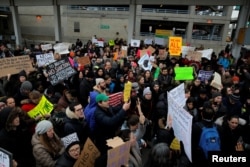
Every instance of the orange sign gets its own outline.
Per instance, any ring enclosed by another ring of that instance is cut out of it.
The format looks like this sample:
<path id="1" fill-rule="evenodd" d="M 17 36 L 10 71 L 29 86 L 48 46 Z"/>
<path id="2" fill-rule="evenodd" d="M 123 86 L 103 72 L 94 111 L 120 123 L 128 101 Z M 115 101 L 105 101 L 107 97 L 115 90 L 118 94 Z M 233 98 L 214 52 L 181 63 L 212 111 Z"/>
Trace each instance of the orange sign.
<path id="1" fill-rule="evenodd" d="M 171 56 L 180 56 L 180 55 L 182 51 L 182 38 L 180 37 L 169 37 L 169 51 Z"/>

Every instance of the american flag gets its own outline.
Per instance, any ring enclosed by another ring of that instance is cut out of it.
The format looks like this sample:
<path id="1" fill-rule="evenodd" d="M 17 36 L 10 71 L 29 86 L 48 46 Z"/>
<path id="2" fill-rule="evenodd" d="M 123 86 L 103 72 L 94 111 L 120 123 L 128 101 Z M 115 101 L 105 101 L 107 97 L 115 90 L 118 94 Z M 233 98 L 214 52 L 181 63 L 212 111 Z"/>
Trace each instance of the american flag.
<path id="1" fill-rule="evenodd" d="M 113 107 L 117 106 L 117 105 L 121 104 L 122 100 L 123 92 L 117 92 L 119 93 L 110 94 L 109 97 L 109 105 Z"/>

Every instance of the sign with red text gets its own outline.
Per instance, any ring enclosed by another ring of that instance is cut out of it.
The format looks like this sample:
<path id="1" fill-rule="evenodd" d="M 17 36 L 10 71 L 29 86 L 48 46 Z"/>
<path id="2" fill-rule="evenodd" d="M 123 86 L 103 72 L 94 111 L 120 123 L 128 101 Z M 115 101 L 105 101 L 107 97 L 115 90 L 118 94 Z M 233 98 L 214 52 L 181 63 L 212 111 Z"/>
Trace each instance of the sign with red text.
<path id="1" fill-rule="evenodd" d="M 180 56 L 180 55 L 182 51 L 182 37 L 169 37 L 169 51 L 171 56 Z"/>

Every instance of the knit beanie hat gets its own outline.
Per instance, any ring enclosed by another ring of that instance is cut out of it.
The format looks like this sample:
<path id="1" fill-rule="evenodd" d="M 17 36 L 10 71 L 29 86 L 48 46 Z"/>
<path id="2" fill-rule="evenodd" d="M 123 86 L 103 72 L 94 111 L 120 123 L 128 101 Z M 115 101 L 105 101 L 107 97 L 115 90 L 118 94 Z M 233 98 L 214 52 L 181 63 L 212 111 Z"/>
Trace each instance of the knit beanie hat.
<path id="1" fill-rule="evenodd" d="M 231 94 L 230 93 L 229 98 L 234 101 L 239 101 L 240 100 L 240 96 L 237 94 Z"/>
<path id="2" fill-rule="evenodd" d="M 53 127 L 53 125 L 50 121 L 46 120 L 43 120 L 41 121 L 36 125 L 35 132 L 40 135 L 45 134 L 49 129 Z"/>
<path id="3" fill-rule="evenodd" d="M 27 77 L 26 72 L 23 70 L 19 72 L 19 77 L 22 76 Z"/>
<path id="4" fill-rule="evenodd" d="M 215 98 L 219 96 L 222 96 L 220 92 L 216 92 L 212 94 L 212 98 Z"/>
<path id="5" fill-rule="evenodd" d="M 150 87 L 146 87 L 143 91 L 143 96 L 145 96 L 147 94 L 152 94 L 151 89 L 150 91 Z"/>
<path id="6" fill-rule="evenodd" d="M 96 78 L 95 82 L 96 80 L 96 85 L 100 85 L 98 84 L 105 81 L 104 80 L 103 78 Z"/>
<path id="7" fill-rule="evenodd" d="M 30 81 L 24 81 L 21 85 L 20 90 L 27 90 L 31 91 L 33 87 Z"/>
<path id="8" fill-rule="evenodd" d="M 233 76 L 232 79 L 232 81 L 238 81 L 239 83 L 239 77 L 237 76 Z"/>
<path id="9" fill-rule="evenodd" d="M 74 133 L 68 135 L 62 138 L 61 139 L 66 150 L 66 151 L 70 150 L 68 149 L 75 144 L 79 144 L 79 142 L 80 144 L 79 139 L 75 131 Z"/>

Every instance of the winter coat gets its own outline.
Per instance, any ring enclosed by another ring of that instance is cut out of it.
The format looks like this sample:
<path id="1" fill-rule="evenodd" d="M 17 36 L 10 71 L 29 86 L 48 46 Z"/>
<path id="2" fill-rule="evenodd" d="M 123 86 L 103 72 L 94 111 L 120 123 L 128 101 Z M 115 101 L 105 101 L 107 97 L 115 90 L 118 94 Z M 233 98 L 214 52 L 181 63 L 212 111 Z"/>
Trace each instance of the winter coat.
<path id="1" fill-rule="evenodd" d="M 79 98 L 81 103 L 83 107 L 86 107 L 88 103 L 88 98 L 89 94 L 93 89 L 93 83 L 89 81 L 85 78 L 84 77 L 80 84 L 79 90 L 80 90 Z"/>
<path id="2" fill-rule="evenodd" d="M 77 116 L 73 113 L 75 112 L 70 111 L 68 107 L 66 110 L 66 115 L 64 127 L 64 136 L 66 136 L 75 132 L 76 132 L 81 144 L 84 144 L 86 140 L 89 136 L 89 128 L 85 120 L 77 118 Z"/>
<path id="3" fill-rule="evenodd" d="M 109 107 L 107 111 L 99 106 L 97 106 L 94 115 L 96 123 L 95 133 L 96 141 L 96 145 L 98 149 L 99 149 L 101 153 L 105 153 L 106 152 L 108 148 L 106 145 L 106 140 L 112 138 L 116 136 L 116 133 L 124 121 L 125 120 L 126 112 L 121 108 L 120 107 L 114 108 Z"/>
<path id="4" fill-rule="evenodd" d="M 49 151 L 41 141 L 39 136 L 36 134 L 34 134 L 32 138 L 31 142 L 33 146 L 33 154 L 36 160 L 36 167 L 54 167 L 56 162 L 60 155 L 64 152 L 64 148 L 62 144 L 58 147 L 60 147 L 60 151 L 56 154 L 58 155 L 52 155 Z M 54 142 L 51 141 L 51 145 L 57 147 Z M 57 135 L 55 133 L 55 138 L 59 139 Z"/>
<path id="5" fill-rule="evenodd" d="M 90 128 L 90 131 L 93 132 L 95 128 L 95 122 L 94 113 L 96 109 L 97 104 L 96 101 L 96 96 L 100 93 L 96 91 L 92 91 L 91 93 L 90 91 L 90 101 L 89 103 L 84 110 L 84 112 L 85 118 L 87 123 Z"/>
<path id="6" fill-rule="evenodd" d="M 55 167 L 73 167 L 76 161 L 77 160 L 71 157 L 70 156 L 66 151 L 58 158 L 58 160 L 56 162 Z"/>

